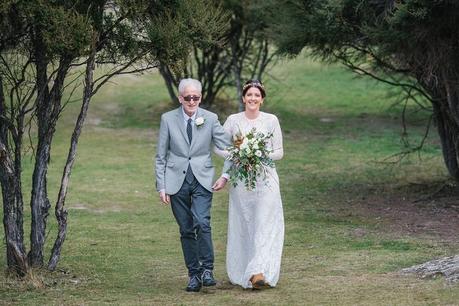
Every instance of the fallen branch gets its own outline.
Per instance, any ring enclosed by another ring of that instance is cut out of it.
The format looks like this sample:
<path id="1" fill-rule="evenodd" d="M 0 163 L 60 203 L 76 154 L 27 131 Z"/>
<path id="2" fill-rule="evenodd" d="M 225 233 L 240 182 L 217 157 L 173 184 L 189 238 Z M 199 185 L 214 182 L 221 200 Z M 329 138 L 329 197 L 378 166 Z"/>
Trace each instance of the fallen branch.
<path id="1" fill-rule="evenodd" d="M 446 257 L 430 261 L 423 264 L 417 265 L 407 268 L 401 270 L 401 272 L 407 274 L 412 273 L 416 274 L 422 278 L 435 278 L 440 275 L 445 277 L 446 281 L 450 283 L 455 283 L 459 282 L 459 255 L 454 255 L 456 256 Z"/>

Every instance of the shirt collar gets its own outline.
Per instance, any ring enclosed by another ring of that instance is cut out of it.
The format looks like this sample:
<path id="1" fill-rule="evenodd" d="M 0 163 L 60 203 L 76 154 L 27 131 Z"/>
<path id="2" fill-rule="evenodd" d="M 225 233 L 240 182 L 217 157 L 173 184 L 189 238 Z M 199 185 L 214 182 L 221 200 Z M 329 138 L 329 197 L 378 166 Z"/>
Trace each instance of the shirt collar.
<path id="1" fill-rule="evenodd" d="M 186 114 L 182 106 L 181 108 L 184 120 L 187 121 L 188 121 L 189 117 L 190 118 L 193 120 L 191 121 L 195 121 L 197 112 L 197 110 L 191 117 Z"/>

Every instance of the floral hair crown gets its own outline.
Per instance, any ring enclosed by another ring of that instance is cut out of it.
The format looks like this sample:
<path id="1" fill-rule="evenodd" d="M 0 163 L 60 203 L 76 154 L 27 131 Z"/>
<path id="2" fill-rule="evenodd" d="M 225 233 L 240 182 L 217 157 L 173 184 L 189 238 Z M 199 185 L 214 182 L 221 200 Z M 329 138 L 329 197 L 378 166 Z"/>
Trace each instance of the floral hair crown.
<path id="1" fill-rule="evenodd" d="M 248 83 L 244 85 L 242 90 L 244 91 L 246 88 L 251 87 L 259 87 L 263 89 L 264 90 L 265 90 L 264 86 L 259 82 L 251 82 L 249 83 Z"/>

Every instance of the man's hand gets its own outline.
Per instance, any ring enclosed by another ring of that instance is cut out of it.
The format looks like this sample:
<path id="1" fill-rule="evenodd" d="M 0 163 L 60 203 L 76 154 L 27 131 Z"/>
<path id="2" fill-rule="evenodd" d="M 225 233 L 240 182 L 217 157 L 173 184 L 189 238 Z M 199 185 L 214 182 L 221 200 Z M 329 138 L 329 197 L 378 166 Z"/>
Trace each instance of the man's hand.
<path id="1" fill-rule="evenodd" d="M 167 205 L 170 204 L 170 195 L 165 193 L 165 190 L 162 190 L 159 192 L 160 198 L 163 204 Z"/>
<path id="2" fill-rule="evenodd" d="M 223 177 L 221 177 L 216 181 L 212 187 L 212 188 L 214 191 L 218 191 L 224 188 L 227 182 L 227 179 L 222 176 Z"/>

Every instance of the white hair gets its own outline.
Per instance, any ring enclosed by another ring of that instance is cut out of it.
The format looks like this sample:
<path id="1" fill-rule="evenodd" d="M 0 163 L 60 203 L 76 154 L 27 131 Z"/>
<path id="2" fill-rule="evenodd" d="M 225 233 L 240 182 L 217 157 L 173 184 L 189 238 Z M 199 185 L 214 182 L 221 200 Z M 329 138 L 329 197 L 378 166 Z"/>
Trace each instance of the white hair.
<path id="1" fill-rule="evenodd" d="M 195 79 L 189 78 L 185 78 L 187 79 L 182 79 L 179 84 L 178 89 L 179 94 L 182 94 L 185 90 L 187 87 L 191 87 L 201 93 L 202 89 L 202 86 L 200 81 Z"/>

